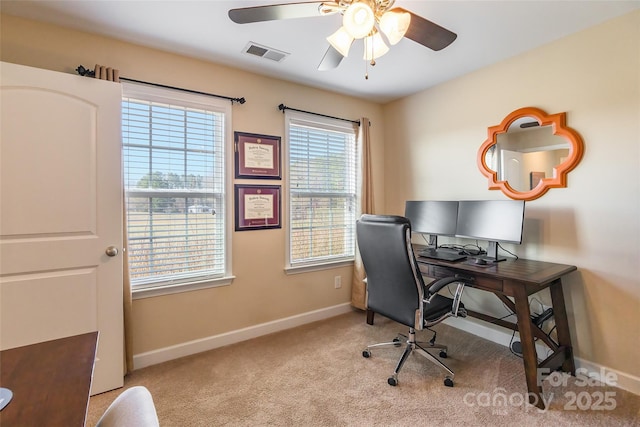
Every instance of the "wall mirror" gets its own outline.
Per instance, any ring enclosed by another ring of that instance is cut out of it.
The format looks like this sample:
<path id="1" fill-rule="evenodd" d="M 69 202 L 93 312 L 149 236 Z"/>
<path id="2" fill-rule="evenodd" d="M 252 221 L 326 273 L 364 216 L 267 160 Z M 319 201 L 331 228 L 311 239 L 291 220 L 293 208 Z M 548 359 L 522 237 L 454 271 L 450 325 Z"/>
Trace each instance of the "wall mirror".
<path id="1" fill-rule="evenodd" d="M 490 190 L 500 189 L 510 198 L 518 200 L 531 200 L 539 198 L 551 188 L 566 187 L 568 173 L 577 166 L 583 155 L 584 147 L 582 139 L 576 131 L 566 126 L 566 112 L 549 115 L 544 111 L 534 107 L 527 107 L 512 111 L 499 125 L 488 127 L 488 137 L 478 150 L 477 161 L 480 171 L 488 178 Z"/>

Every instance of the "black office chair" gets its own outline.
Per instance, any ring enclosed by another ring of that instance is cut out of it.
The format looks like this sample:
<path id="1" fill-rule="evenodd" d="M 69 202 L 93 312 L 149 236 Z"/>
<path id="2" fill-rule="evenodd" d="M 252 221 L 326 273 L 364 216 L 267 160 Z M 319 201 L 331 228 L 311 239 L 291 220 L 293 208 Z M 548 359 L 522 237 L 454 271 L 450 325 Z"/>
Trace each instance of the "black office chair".
<path id="1" fill-rule="evenodd" d="M 415 259 L 411 242 L 411 228 L 409 220 L 405 217 L 384 215 L 363 215 L 357 222 L 357 233 L 358 245 L 366 274 L 368 301 L 368 309 L 409 327 L 409 337 L 400 334 L 392 341 L 368 346 L 362 353 L 365 358 L 371 357 L 371 348 L 390 346 L 401 347 L 401 340 L 406 340 L 406 346 L 393 374 L 388 379 L 388 385 L 396 386 L 398 382 L 398 373 L 409 356 L 414 351 L 443 368 L 450 374 L 445 377 L 444 385 L 452 387 L 454 372 L 427 350 L 438 349 L 441 358 L 447 358 L 447 347 L 435 344 L 436 333 L 429 328 L 449 317 L 466 317 L 466 312 L 460 300 L 464 287 L 471 279 L 456 277 L 449 277 L 438 279 L 426 287 Z M 428 329 L 434 334 L 429 342 L 416 342 L 416 330 Z M 451 283 L 458 283 L 454 297 L 450 298 L 436 293 Z"/>

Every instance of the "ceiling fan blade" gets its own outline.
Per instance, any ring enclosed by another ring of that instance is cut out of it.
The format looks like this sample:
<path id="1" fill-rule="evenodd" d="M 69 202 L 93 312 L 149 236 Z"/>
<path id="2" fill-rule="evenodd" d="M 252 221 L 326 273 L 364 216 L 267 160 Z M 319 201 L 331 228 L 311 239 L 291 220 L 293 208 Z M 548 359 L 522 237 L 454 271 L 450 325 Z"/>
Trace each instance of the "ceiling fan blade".
<path id="1" fill-rule="evenodd" d="M 343 58 L 344 58 L 342 54 L 330 45 L 325 53 L 319 65 L 318 66 L 318 70 L 323 71 L 329 70 L 337 68 Z"/>
<path id="2" fill-rule="evenodd" d="M 402 8 L 394 8 L 393 11 L 410 13 L 411 19 L 409 27 L 404 37 L 408 38 L 433 50 L 438 51 L 448 46 L 457 38 L 456 34 L 443 27 Z"/>
<path id="3" fill-rule="evenodd" d="M 278 4 L 273 5 L 250 7 L 233 9 L 229 10 L 228 15 L 233 22 L 241 24 L 295 18 L 312 17 L 321 15 L 319 8 L 323 2 L 302 2 L 298 3 Z"/>

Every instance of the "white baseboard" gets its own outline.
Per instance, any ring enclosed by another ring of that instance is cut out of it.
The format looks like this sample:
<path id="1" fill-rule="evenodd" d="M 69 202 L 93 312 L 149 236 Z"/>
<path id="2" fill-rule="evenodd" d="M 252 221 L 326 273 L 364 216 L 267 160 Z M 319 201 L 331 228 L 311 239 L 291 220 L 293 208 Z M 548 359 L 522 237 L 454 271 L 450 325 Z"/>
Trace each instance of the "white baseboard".
<path id="1" fill-rule="evenodd" d="M 636 376 L 596 364 L 587 360 L 575 357 L 576 369 L 584 369 L 587 373 L 587 375 L 601 382 L 617 387 L 640 396 L 640 378 Z"/>
<path id="2" fill-rule="evenodd" d="M 281 319 L 237 330 L 152 351 L 134 355 L 134 369 L 138 369 L 186 356 L 228 345 L 313 322 L 325 319 L 353 311 L 349 303 L 342 304 Z M 576 370 L 581 369 L 584 375 L 604 383 L 626 390 L 640 396 L 640 378 L 627 373 L 622 372 L 575 357 Z M 511 344 L 512 333 L 505 330 L 494 329 L 481 323 L 461 318 L 450 318 L 444 321 L 448 325 L 507 347 Z M 538 354 L 542 356 L 547 354 L 548 348 L 543 345 L 537 345 Z"/>
<path id="3" fill-rule="evenodd" d="M 313 322 L 325 319 L 353 311 L 350 302 L 334 306 L 305 313 L 221 334 L 183 343 L 135 355 L 133 356 L 134 369 L 138 369 L 186 356 L 228 345 Z"/>
<path id="4" fill-rule="evenodd" d="M 576 357 L 574 357 L 577 373 L 581 371 L 581 376 L 585 378 L 590 378 L 608 385 L 615 386 L 640 396 L 640 378 L 630 374 L 622 372 Z M 476 335 L 507 347 L 509 347 L 512 337 L 512 332 L 508 332 L 492 328 L 481 323 L 462 318 L 448 318 L 443 323 L 472 334 Z M 536 345 L 536 347 L 539 357 L 545 358 L 549 350 L 545 345 Z"/>

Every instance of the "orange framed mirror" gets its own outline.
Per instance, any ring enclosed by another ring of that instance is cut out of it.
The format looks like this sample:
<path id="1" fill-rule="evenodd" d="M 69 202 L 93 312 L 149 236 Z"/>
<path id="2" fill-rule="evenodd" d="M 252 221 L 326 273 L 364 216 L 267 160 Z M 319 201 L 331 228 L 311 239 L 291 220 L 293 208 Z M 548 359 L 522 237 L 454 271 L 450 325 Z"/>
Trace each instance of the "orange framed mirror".
<path id="1" fill-rule="evenodd" d="M 488 137 L 478 150 L 477 163 L 482 174 L 488 178 L 490 190 L 500 190 L 508 197 L 518 200 L 533 200 L 539 198 L 552 188 L 567 187 L 567 174 L 576 167 L 583 156 L 584 144 L 580 135 L 573 129 L 566 125 L 566 112 L 549 115 L 542 110 L 534 107 L 526 107 L 514 111 L 505 117 L 500 124 L 488 128 Z"/>

